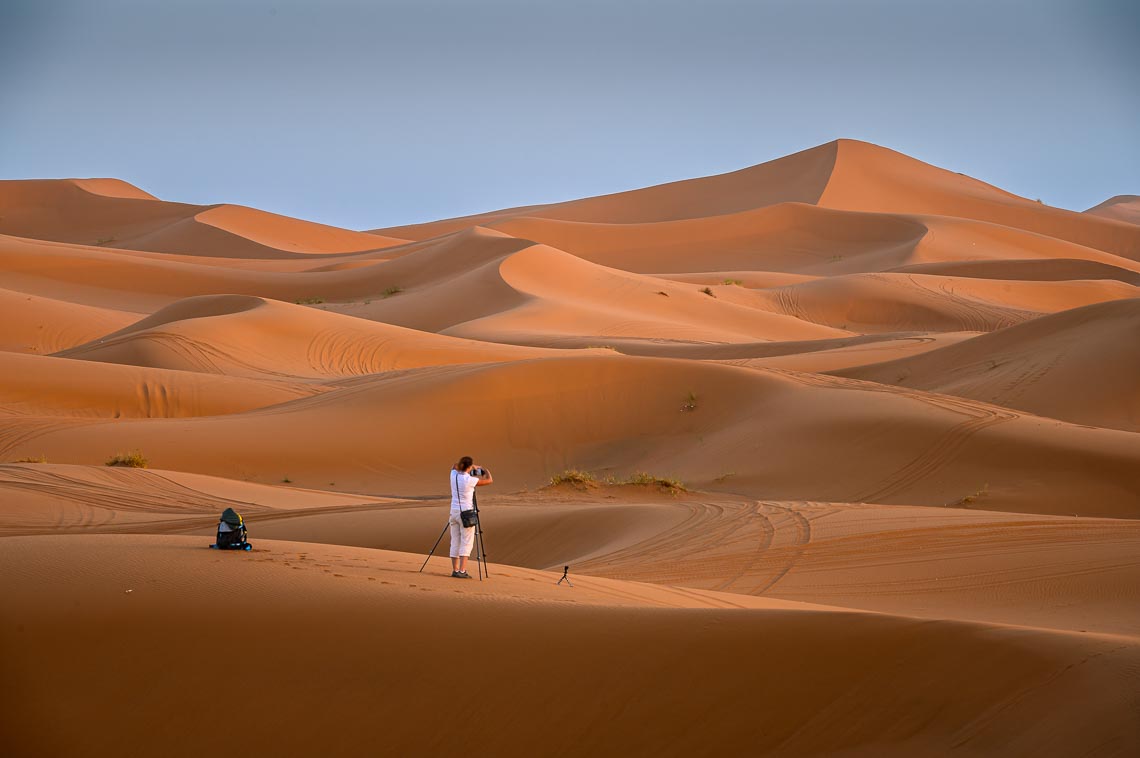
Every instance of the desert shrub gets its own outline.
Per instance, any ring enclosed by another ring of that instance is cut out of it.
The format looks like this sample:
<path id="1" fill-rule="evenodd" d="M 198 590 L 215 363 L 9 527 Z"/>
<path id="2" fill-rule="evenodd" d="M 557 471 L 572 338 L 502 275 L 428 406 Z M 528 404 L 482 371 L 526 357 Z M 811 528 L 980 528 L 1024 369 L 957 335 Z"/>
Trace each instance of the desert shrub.
<path id="1" fill-rule="evenodd" d="M 657 291 L 656 294 L 662 296 L 669 297 L 668 293 L 664 291 Z"/>
<path id="2" fill-rule="evenodd" d="M 674 493 L 687 491 L 684 483 L 677 479 L 656 476 L 645 472 L 636 472 L 626 479 L 623 483 L 627 484 L 649 486 L 656 486 L 660 488 Z"/>
<path id="3" fill-rule="evenodd" d="M 722 282 L 726 285 L 735 285 L 739 286 L 743 284 L 742 280 L 738 279 L 726 279 Z"/>
<path id="4" fill-rule="evenodd" d="M 566 484 L 579 485 L 586 485 L 595 481 L 594 475 L 589 472 L 575 469 L 567 469 L 553 476 L 550 483 L 554 486 Z"/>
<path id="5" fill-rule="evenodd" d="M 296 300 L 295 303 L 303 305 L 314 304 L 322 304 L 325 302 L 323 298 L 319 297 L 310 297 Z"/>
<path id="6" fill-rule="evenodd" d="M 386 288 L 383 293 L 384 297 L 387 298 L 395 295 L 403 291 L 403 287 L 397 285 Z"/>
<path id="7" fill-rule="evenodd" d="M 980 489 L 973 493 L 967 495 L 957 502 L 960 505 L 968 505 L 976 501 L 980 498 L 988 494 L 988 482 Z"/>
<path id="8" fill-rule="evenodd" d="M 100 238 L 96 241 L 95 245 L 104 245 L 116 241 L 115 237 L 111 236 L 111 237 Z"/>
<path id="9" fill-rule="evenodd" d="M 705 287 L 700 290 L 702 293 L 714 298 L 716 297 L 713 291 L 709 287 Z"/>
<path id="10" fill-rule="evenodd" d="M 128 453 L 120 453 L 113 456 L 105 462 L 105 466 L 113 466 L 139 468 L 148 468 L 148 459 L 143 456 L 140 451 L 136 450 Z"/>
<path id="11" fill-rule="evenodd" d="M 18 463 L 36 463 L 43 464 L 48 462 L 45 455 L 41 455 L 37 457 L 25 457 L 17 459 L 13 462 Z"/>

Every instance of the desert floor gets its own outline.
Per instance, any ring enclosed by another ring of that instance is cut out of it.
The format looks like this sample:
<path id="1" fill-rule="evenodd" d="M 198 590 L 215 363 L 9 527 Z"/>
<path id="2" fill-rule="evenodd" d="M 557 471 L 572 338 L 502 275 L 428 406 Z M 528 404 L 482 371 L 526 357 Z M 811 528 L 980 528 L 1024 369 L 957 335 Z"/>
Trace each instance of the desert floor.
<path id="1" fill-rule="evenodd" d="M 1136 756 L 1140 745 L 1140 198 L 1121 195 L 1081 214 L 1053 208 L 874 145 L 844 139 L 741 171 L 600 197 L 369 232 L 340 229 L 238 206 L 168 203 L 118 179 L 0 181 L 0 753 L 13 756 L 392 755 Z M 444 543 L 419 571 L 446 520 L 447 470 L 464 454 L 493 469 L 495 485 L 479 489 L 490 575 L 480 582 L 451 579 Z M 219 512 L 230 506 L 246 516 L 253 552 L 209 551 Z M 112 456 L 136 451 L 148 468 L 105 466 Z M 555 584 L 568 565 L 573 586 Z"/>

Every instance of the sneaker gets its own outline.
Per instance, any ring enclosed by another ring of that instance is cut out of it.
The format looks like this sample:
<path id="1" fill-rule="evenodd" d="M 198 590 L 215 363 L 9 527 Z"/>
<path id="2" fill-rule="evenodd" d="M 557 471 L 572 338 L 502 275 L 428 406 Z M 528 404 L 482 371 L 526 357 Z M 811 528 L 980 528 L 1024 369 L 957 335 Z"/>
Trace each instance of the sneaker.
<path id="1" fill-rule="evenodd" d="M 467 579 L 471 578 L 466 571 L 452 571 L 454 572 L 450 575 L 454 578 L 458 578 Z"/>

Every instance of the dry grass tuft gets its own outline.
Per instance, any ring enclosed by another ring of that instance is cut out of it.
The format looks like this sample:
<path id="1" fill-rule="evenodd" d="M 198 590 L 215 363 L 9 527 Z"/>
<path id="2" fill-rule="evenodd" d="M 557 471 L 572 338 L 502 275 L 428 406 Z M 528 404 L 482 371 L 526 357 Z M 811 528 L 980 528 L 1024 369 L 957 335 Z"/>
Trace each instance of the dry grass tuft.
<path id="1" fill-rule="evenodd" d="M 143 456 L 140 451 L 136 450 L 128 453 L 120 453 L 113 456 L 105 462 L 105 466 L 112 466 L 138 468 L 147 468 L 149 463 L 148 459 Z"/>
<path id="2" fill-rule="evenodd" d="M 17 459 L 13 462 L 18 463 L 33 463 L 44 464 L 48 462 L 45 455 L 41 455 L 37 457 L 25 457 Z"/>
<path id="3" fill-rule="evenodd" d="M 575 469 L 567 469 L 551 478 L 550 485 L 555 486 L 567 484 L 582 487 L 595 482 L 596 478 L 592 473 Z"/>

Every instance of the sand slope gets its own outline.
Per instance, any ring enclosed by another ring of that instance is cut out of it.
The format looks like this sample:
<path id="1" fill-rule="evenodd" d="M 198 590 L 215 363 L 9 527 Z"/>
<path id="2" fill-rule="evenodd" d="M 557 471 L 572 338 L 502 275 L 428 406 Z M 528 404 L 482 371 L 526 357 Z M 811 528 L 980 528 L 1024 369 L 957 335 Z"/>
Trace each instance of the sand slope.
<path id="1" fill-rule="evenodd" d="M 82 422 L 14 418 L 0 427 L 0 458 L 46 454 L 51 462 L 98 463 L 117 450 L 142 448 L 159 467 L 244 478 L 252 471 L 259 482 L 275 482 L 287 475 L 301 484 L 401 496 L 438 493 L 440 447 L 477 448 L 514 487 L 537 486 L 562 469 L 575 466 L 624 475 L 642 469 L 704 485 L 730 474 L 734 491 L 767 498 L 946 505 L 989 485 L 991 508 L 1042 513 L 1072 513 L 1077 501 L 1082 515 L 1137 517 L 1140 498 L 1135 472 L 1140 453 L 1134 434 L 1077 427 L 963 399 L 816 375 L 670 360 L 601 355 L 408 370 L 352 382 L 343 388 L 261 410 L 208 418 Z M 695 410 L 683 410 L 691 395 L 696 397 Z"/>
<path id="2" fill-rule="evenodd" d="M 373 374 L 403 368 L 530 358 L 542 355 L 541 351 L 476 343 L 450 337 L 428 334 L 255 297 L 228 295 L 191 298 L 179 301 L 122 330 L 60 353 L 60 357 L 236 376 L 276 378 L 317 378 Z"/>
<path id="3" fill-rule="evenodd" d="M 241 712 L 245 744 L 231 752 L 255 749 L 286 755 L 361 752 L 388 755 L 458 752 L 477 744 L 490 755 L 528 755 L 558 733 L 554 754 L 705 753 L 712 734 L 721 748 L 798 755 L 847 750 L 856 755 L 935 755 L 953 748 L 977 753 L 1083 751 L 1122 755 L 1140 743 L 1134 712 L 1115 693 L 1133 686 L 1140 650 L 1127 639 L 848 613 L 838 625 L 832 612 L 748 606 L 721 596 L 669 592 L 634 584 L 583 578 L 571 593 L 553 586 L 554 577 L 516 568 L 497 569 L 493 583 L 457 590 L 451 579 L 416 574 L 416 556 L 294 543 L 265 543 L 263 551 L 241 556 L 212 554 L 193 538 L 9 537 L 0 556 L 6 601 L 0 623 L 5 648 L 21 649 L 0 668 L 5 694 L 3 735 L 10 750 L 61 754 L 75 749 L 135 755 L 100 723 L 103 712 L 127 712 L 152 725 L 147 739 L 167 745 L 170 756 L 220 752 L 211 728 L 185 729 L 187 724 L 208 724 L 220 710 Z M 470 724 L 439 717 L 439 690 L 455 667 L 449 650 L 460 627 L 480 630 L 473 673 L 480 685 L 468 702 Z M 218 682 L 219 649 L 240 658 L 241 685 Z M 1068 716 L 1042 728 L 1036 716 L 1063 706 Z M 66 556 L 45 571 L 34 558 L 48 551 Z M 51 712 L 84 715 L 49 723 Z M 227 599 L 240 604 L 241 613 L 224 611 Z M 166 675 L 152 676 L 160 660 Z"/>
<path id="4" fill-rule="evenodd" d="M 1134 224 L 1140 224 L 1140 196 L 1132 195 L 1117 195 L 1096 206 L 1085 211 L 1084 213 Z"/>
<path id="5" fill-rule="evenodd" d="M 252 381 L 243 377 L 214 375 L 92 361 L 85 363 L 59 358 L 0 353 L 0 415 L 61 416 L 99 418 L 162 418 L 223 415 L 276 404 L 318 393 L 322 388 L 297 381 Z"/>
<path id="6" fill-rule="evenodd" d="M 856 140 L 839 140 L 733 173 L 563 203 L 504 210 L 440 222 L 378 230 L 383 235 L 423 239 L 463 228 L 527 216 L 598 223 L 643 223 L 724 215 L 785 202 L 812 203 L 825 208 L 880 213 L 927 214 L 977 220 L 1033 232 L 1133 259 L 1140 255 L 1140 231 L 1127 225 L 1052 208 L 1006 192 L 963 175 L 937 168 L 885 148 Z"/>
<path id="7" fill-rule="evenodd" d="M 1070 310 L 917 355 L 842 371 L 844 376 L 967 397 L 1076 423 L 1140 431 L 1140 329 L 1140 299 L 1133 298 Z"/>
<path id="8" fill-rule="evenodd" d="M 44 180 L 0 181 L 0 205 L 5 211 L 0 223 L 1 233 L 39 239 L 149 251 L 190 254 L 208 251 L 211 255 L 229 257 L 288 257 L 289 253 L 330 253 L 377 249 L 401 242 L 276 215 L 259 210 L 232 205 L 200 206 L 164 202 L 120 180 L 97 179 L 93 180 Z"/>

